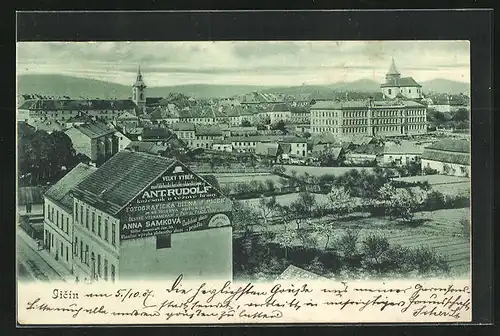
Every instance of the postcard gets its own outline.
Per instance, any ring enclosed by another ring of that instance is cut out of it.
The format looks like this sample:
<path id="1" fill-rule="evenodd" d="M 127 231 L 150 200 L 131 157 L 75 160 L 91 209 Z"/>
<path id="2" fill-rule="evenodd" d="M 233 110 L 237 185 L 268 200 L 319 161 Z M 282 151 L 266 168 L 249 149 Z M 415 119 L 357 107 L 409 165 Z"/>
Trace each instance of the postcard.
<path id="1" fill-rule="evenodd" d="M 469 322 L 472 315 L 470 169 L 470 44 L 464 40 L 397 40 L 360 41 L 227 41 L 17 42 L 17 272 L 17 317 L 19 325 L 325 323 L 398 322 Z"/>

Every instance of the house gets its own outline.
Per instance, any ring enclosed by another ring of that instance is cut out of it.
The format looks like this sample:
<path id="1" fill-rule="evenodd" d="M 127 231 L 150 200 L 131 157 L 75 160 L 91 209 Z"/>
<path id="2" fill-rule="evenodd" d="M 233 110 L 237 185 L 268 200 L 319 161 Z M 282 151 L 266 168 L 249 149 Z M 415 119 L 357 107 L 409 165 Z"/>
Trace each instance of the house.
<path id="1" fill-rule="evenodd" d="M 47 190 L 44 196 L 44 204 L 45 208 L 43 246 L 56 260 L 68 270 L 73 272 L 73 258 L 75 246 L 80 242 L 74 235 L 73 216 L 73 199 L 71 191 L 77 184 L 97 170 L 95 167 L 80 163 L 55 184 Z"/>
<path id="2" fill-rule="evenodd" d="M 196 138 L 195 131 L 195 123 L 179 122 L 177 123 L 172 124 L 172 131 L 178 138 L 182 140 L 190 146 L 192 146 L 193 142 Z"/>
<path id="3" fill-rule="evenodd" d="M 195 128 L 195 140 L 192 141 L 191 147 L 202 148 L 208 149 L 212 147 L 213 142 L 223 140 L 223 136 L 221 128 L 217 125 L 197 125 Z"/>
<path id="4" fill-rule="evenodd" d="M 158 280 L 172 280 L 183 274 L 186 278 L 195 280 L 204 279 L 232 280 L 232 230 L 231 221 L 232 201 L 222 195 L 218 188 L 177 160 L 145 153 L 125 150 L 118 153 L 73 189 L 75 222 L 75 251 L 73 259 L 75 274 L 81 279 L 102 280 L 106 281 L 143 279 Z"/>
<path id="5" fill-rule="evenodd" d="M 231 152 L 233 151 L 233 147 L 231 142 L 226 140 L 214 140 L 212 144 L 212 149 L 215 150 L 220 151 Z"/>
<path id="6" fill-rule="evenodd" d="M 44 201 L 43 198 L 43 194 L 46 188 L 39 186 L 29 186 L 18 188 L 17 201 L 17 211 L 18 215 L 25 216 L 38 216 L 43 215 L 44 209 L 43 205 Z"/>
<path id="7" fill-rule="evenodd" d="M 383 157 L 382 161 L 384 165 L 395 165 L 400 166 L 411 163 L 418 163 L 421 157 L 423 152 L 423 148 L 414 144 L 410 142 L 402 142 L 399 144 L 386 144 L 384 148 Z"/>
<path id="8" fill-rule="evenodd" d="M 260 142 L 256 144 L 255 153 L 259 158 L 271 160 L 271 162 L 275 163 L 280 155 L 281 155 L 280 147 L 279 147 L 278 143 L 266 143 Z"/>
<path id="9" fill-rule="evenodd" d="M 283 103 L 277 103 L 279 104 L 274 104 L 268 109 L 260 113 L 261 117 L 263 115 L 268 117 L 270 121 L 271 124 L 275 124 L 281 121 L 288 123 L 291 121 L 292 117 L 292 113 L 289 106 L 287 104 Z"/>
<path id="10" fill-rule="evenodd" d="M 129 145 L 132 140 L 130 139 L 122 133 L 118 131 L 115 131 L 114 135 L 116 138 L 118 142 L 118 151 L 120 151 L 124 149 Z"/>
<path id="11" fill-rule="evenodd" d="M 139 122 L 139 118 L 134 114 L 128 111 L 126 111 L 117 117 L 115 121 L 116 125 L 121 128 L 126 129 L 132 129 L 138 127 L 140 123 Z"/>
<path id="12" fill-rule="evenodd" d="M 307 157 L 308 151 L 307 145 L 307 141 L 305 138 L 293 137 L 294 136 L 288 137 L 285 136 L 278 140 L 279 145 L 280 144 L 289 144 L 291 148 L 290 149 L 290 155 L 293 157 Z"/>
<path id="13" fill-rule="evenodd" d="M 66 128 L 70 128 L 74 126 L 79 126 L 83 124 L 88 123 L 93 121 L 92 118 L 87 115 L 83 113 L 79 113 L 78 115 L 72 117 L 67 120 L 66 119 L 65 126 Z"/>
<path id="14" fill-rule="evenodd" d="M 443 139 L 424 148 L 421 161 L 421 167 L 424 172 L 427 169 L 435 169 L 439 174 L 470 177 L 470 142 L 466 139 Z"/>
<path id="15" fill-rule="evenodd" d="M 159 145 L 154 142 L 138 141 L 132 141 L 125 149 L 127 150 L 139 152 L 143 152 L 155 155 L 160 155 L 164 152 L 169 149 L 169 146 L 163 145 Z"/>
<path id="16" fill-rule="evenodd" d="M 161 145 L 159 144 L 164 144 L 169 141 L 168 140 L 174 136 L 174 133 L 167 129 L 168 128 L 160 127 L 148 127 L 144 128 L 142 133 L 139 139 L 141 141 L 147 142 L 151 142 Z"/>
<path id="17" fill-rule="evenodd" d="M 92 162 L 97 165 L 101 164 L 118 152 L 118 139 L 114 136 L 115 131 L 100 121 L 95 121 L 72 127 L 65 132 L 71 140 L 74 148 L 76 152 L 89 157 Z"/>
<path id="18" fill-rule="evenodd" d="M 350 152 L 352 153 L 347 153 L 345 156 L 345 163 L 352 165 L 374 163 L 378 157 L 374 154 L 358 153 L 354 153 Z"/>

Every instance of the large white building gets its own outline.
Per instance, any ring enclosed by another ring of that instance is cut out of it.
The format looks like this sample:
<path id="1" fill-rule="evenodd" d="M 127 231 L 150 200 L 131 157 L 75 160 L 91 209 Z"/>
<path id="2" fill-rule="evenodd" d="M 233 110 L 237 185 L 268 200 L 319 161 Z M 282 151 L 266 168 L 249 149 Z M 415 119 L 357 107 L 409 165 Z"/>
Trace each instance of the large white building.
<path id="1" fill-rule="evenodd" d="M 139 152 L 123 151 L 118 153 L 73 189 L 74 200 L 75 272 L 80 278 L 112 280 L 128 278 L 150 279 L 164 279 L 175 278 L 182 273 L 186 278 L 219 279 L 232 280 L 232 233 L 231 220 L 232 202 L 221 194 L 218 188 L 190 170 L 179 161 Z"/>
<path id="2" fill-rule="evenodd" d="M 347 138 L 360 135 L 377 136 L 391 136 L 427 133 L 426 107 L 420 103 L 410 100 L 397 99 L 393 100 L 373 101 L 374 100 L 356 101 L 319 101 L 311 106 L 311 133 L 315 134 L 330 133 L 339 138 Z"/>
<path id="3" fill-rule="evenodd" d="M 73 272 L 74 239 L 73 212 L 73 198 L 71 195 L 71 189 L 77 184 L 94 172 L 97 168 L 80 163 L 49 189 L 47 191 L 44 196 L 45 215 L 44 220 L 44 248 L 62 265 L 71 272 Z"/>

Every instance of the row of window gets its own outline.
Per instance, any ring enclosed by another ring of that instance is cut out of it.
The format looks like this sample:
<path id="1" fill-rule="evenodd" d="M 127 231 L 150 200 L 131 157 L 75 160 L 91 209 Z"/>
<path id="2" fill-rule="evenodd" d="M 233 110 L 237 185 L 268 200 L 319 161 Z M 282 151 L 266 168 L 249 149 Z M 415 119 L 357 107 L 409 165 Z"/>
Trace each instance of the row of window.
<path id="1" fill-rule="evenodd" d="M 53 207 L 48 203 L 47 204 L 47 218 L 65 233 L 69 235 L 69 216 L 64 216 L 64 214 L 61 210 L 61 212 Z"/>
<path id="2" fill-rule="evenodd" d="M 62 260 L 66 260 L 67 263 L 69 263 L 69 256 L 70 258 L 69 251 L 69 244 L 65 244 L 63 241 L 59 241 L 58 238 L 54 239 L 54 234 L 47 230 L 45 230 L 45 245 L 50 248 L 51 252 L 55 247 L 56 249 L 56 254 L 57 258 L 61 258 Z"/>
<path id="3" fill-rule="evenodd" d="M 115 279 L 116 269 L 115 265 L 111 264 L 110 271 L 110 275 L 108 269 L 108 260 L 97 253 L 97 258 L 94 256 L 96 255 L 93 251 L 90 255 L 89 250 L 89 245 L 87 244 L 84 245 L 82 240 L 78 241 L 78 237 L 75 237 L 74 249 L 74 255 L 79 258 L 81 263 L 86 265 L 90 267 L 94 267 L 93 272 L 94 278 L 103 278 L 104 280 L 108 280 L 108 273 L 110 276 L 112 281 L 116 280 Z"/>
<path id="4" fill-rule="evenodd" d="M 344 120 L 342 121 L 342 125 L 364 125 L 368 124 L 368 119 L 347 119 L 349 120 Z"/>
<path id="5" fill-rule="evenodd" d="M 113 244 L 111 245 L 116 246 L 116 224 L 114 223 L 111 224 L 111 243 L 109 240 L 109 229 L 108 218 L 103 219 L 101 215 L 97 215 L 93 210 L 91 214 L 89 208 L 84 209 L 83 205 L 75 205 L 75 221 L 83 226 L 83 225 L 91 232 L 107 242 Z"/>

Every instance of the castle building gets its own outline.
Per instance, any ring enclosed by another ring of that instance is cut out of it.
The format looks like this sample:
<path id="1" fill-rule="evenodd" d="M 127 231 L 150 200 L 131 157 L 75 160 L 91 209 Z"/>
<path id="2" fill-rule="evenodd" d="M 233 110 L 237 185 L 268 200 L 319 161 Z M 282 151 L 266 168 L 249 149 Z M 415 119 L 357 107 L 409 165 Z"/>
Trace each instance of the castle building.
<path id="1" fill-rule="evenodd" d="M 121 151 L 72 189 L 74 216 L 74 232 L 75 254 L 73 258 L 74 274 L 81 279 L 105 280 L 112 281 L 119 279 L 170 279 L 182 274 L 188 279 L 211 279 L 232 280 L 232 230 L 231 223 L 232 201 L 221 194 L 216 184 L 193 172 L 179 161 L 146 153 L 130 151 Z"/>
<path id="2" fill-rule="evenodd" d="M 132 87 L 132 101 L 138 106 L 140 113 L 144 113 L 146 106 L 146 86 L 143 80 L 141 72 L 139 66 L 136 80 Z"/>
<path id="3" fill-rule="evenodd" d="M 392 59 L 391 65 L 386 75 L 386 82 L 381 85 L 381 90 L 385 99 L 393 99 L 398 97 L 406 99 L 419 99 L 423 98 L 422 93 L 422 86 L 415 81 L 412 77 L 402 77 L 396 67 L 394 59 Z"/>

